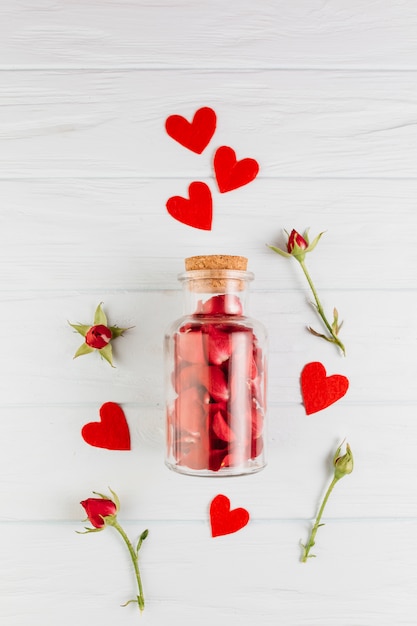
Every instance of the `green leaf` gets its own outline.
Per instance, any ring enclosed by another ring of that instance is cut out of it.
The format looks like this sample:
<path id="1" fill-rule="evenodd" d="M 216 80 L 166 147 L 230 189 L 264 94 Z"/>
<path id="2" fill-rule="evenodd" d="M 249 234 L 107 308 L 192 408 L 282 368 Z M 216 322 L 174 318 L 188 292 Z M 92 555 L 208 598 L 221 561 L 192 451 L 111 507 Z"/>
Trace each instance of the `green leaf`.
<path id="1" fill-rule="evenodd" d="M 74 359 L 80 356 L 88 354 L 94 351 L 94 348 L 93 348 L 89 346 L 85 343 L 83 343 L 78 349 L 73 357 Z"/>
<path id="2" fill-rule="evenodd" d="M 86 534 L 95 532 L 99 532 L 103 530 L 105 528 L 93 528 L 85 527 L 85 530 L 83 531 L 74 531 L 78 534 Z"/>
<path id="3" fill-rule="evenodd" d="M 288 258 L 290 258 L 292 255 L 287 252 L 286 252 L 283 250 L 274 246 L 267 244 L 270 249 L 282 256 Z"/>
<path id="4" fill-rule="evenodd" d="M 308 235 L 310 228 L 306 228 L 303 234 L 302 235 L 303 239 L 304 238 L 308 245 L 309 245 L 309 237 Z"/>
<path id="5" fill-rule="evenodd" d="M 114 503 L 115 503 L 117 512 L 120 510 L 120 501 L 116 493 L 109 487 L 108 487 L 110 492 L 112 495 Z"/>
<path id="6" fill-rule="evenodd" d="M 73 328 L 80 334 L 81 334 L 84 338 L 88 331 L 91 327 L 90 325 L 74 324 L 70 324 L 72 323 L 68 322 L 71 327 Z"/>
<path id="7" fill-rule="evenodd" d="M 111 366 L 112 367 L 114 367 L 112 361 L 112 347 L 110 343 L 108 345 L 103 348 L 99 350 L 100 354 Z"/>
<path id="8" fill-rule="evenodd" d="M 103 325 L 107 326 L 107 318 L 102 308 L 102 303 L 100 303 L 97 307 L 95 312 L 93 325 Z"/>
<path id="9" fill-rule="evenodd" d="M 308 250 L 306 251 L 310 252 L 315 248 L 323 234 L 324 234 L 324 231 L 315 237 L 315 238 L 308 247 Z"/>
<path id="10" fill-rule="evenodd" d="M 333 342 L 333 340 L 332 338 L 325 335 L 316 331 L 312 328 L 311 327 L 307 327 L 308 331 L 313 335 L 317 337 L 322 338 L 329 342 Z"/>
<path id="11" fill-rule="evenodd" d="M 127 330 L 129 330 L 129 328 L 120 328 L 116 326 L 110 326 L 109 329 L 111 330 L 112 334 L 112 339 L 116 338 L 123 335 L 123 333 Z"/>
<path id="12" fill-rule="evenodd" d="M 136 548 L 136 553 L 138 553 L 144 540 L 148 537 L 149 531 L 148 529 L 147 529 L 143 531 L 138 540 L 138 542 Z"/>

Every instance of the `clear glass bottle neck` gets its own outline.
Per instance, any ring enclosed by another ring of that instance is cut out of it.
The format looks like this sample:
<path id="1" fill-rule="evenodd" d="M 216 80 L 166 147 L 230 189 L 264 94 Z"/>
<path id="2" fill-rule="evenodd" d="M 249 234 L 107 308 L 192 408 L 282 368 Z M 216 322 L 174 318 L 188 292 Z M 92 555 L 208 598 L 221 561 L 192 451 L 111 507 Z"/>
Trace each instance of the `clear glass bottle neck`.
<path id="1" fill-rule="evenodd" d="M 195 270 L 186 272 L 180 275 L 178 279 L 182 282 L 184 297 L 184 314 L 189 315 L 196 314 L 200 315 L 233 316 L 247 314 L 249 294 L 249 283 L 253 280 L 254 276 L 251 272 L 234 270 Z"/>

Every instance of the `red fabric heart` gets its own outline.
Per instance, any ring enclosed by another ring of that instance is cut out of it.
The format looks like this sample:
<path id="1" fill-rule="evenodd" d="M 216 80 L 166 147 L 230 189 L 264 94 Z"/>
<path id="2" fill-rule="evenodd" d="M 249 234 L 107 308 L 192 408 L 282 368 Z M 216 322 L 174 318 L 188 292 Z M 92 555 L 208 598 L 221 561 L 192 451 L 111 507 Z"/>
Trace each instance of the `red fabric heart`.
<path id="1" fill-rule="evenodd" d="M 168 199 L 166 206 L 169 214 L 175 219 L 183 223 L 192 227 L 204 230 L 211 230 L 212 222 L 212 196 L 209 188 L 204 182 L 194 182 L 189 185 L 188 191 L 189 193 L 189 199 L 179 196 L 175 196 Z"/>
<path id="2" fill-rule="evenodd" d="M 131 450 L 131 445 L 129 428 L 122 408 L 117 404 L 113 402 L 107 402 L 101 406 L 99 413 L 101 421 L 89 423 L 83 426 L 81 434 L 86 443 L 95 447 L 104 448 L 111 450 Z"/>
<path id="3" fill-rule="evenodd" d="M 168 117 L 165 123 L 166 130 L 169 136 L 185 147 L 198 154 L 201 154 L 210 141 L 216 129 L 216 115 L 213 109 L 208 107 L 204 107 L 197 110 L 191 122 L 179 115 L 172 115 Z"/>
<path id="4" fill-rule="evenodd" d="M 256 160 L 247 157 L 237 162 L 235 151 L 231 148 L 227 146 L 223 146 L 217 149 L 214 158 L 214 170 L 219 190 L 222 194 L 245 185 L 255 179 L 259 170 L 259 166 Z"/>
<path id="5" fill-rule="evenodd" d="M 212 534 L 213 537 L 234 533 L 246 526 L 249 520 L 249 514 L 247 510 L 243 508 L 230 509 L 230 500 L 225 495 L 219 494 L 212 501 L 210 505 L 210 518 Z"/>
<path id="6" fill-rule="evenodd" d="M 311 362 L 306 365 L 302 371 L 301 376 L 301 386 L 305 409 L 307 415 L 317 412 L 324 409 L 337 401 L 345 395 L 349 386 L 349 381 L 344 375 L 335 374 L 327 377 L 325 367 L 319 362 Z"/>

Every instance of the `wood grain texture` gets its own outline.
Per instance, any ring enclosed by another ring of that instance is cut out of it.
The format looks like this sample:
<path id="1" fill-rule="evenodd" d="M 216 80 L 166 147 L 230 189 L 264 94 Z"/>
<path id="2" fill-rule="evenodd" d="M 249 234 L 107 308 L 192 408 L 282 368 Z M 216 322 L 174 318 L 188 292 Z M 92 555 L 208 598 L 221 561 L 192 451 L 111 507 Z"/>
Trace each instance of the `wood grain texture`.
<path id="1" fill-rule="evenodd" d="M 0 307 L 2 320 L 0 375 L 0 620 L 6 626 L 126 625 L 139 619 L 135 607 L 119 608 L 135 591 L 127 553 L 111 529 L 88 537 L 75 534 L 84 527 L 81 500 L 112 487 L 122 499 L 120 519 L 132 540 L 149 527 L 141 558 L 147 606 L 141 620 L 151 625 L 319 626 L 415 626 L 417 610 L 413 546 L 417 517 L 415 490 L 417 299 L 416 195 L 417 5 L 411 0 L 258 2 L 114 0 L 0 2 Z M 269 331 L 268 468 L 254 476 L 210 481 L 176 475 L 164 466 L 164 378 L 162 342 L 165 329 L 183 310 L 177 277 L 186 256 L 213 253 L 245 254 L 255 275 L 249 310 Z M 285 245 L 284 230 L 310 228 L 313 235 L 325 231 L 317 249 L 306 259 L 327 313 L 339 308 L 348 357 L 306 331 L 307 324 L 319 329 L 306 282 L 295 262 L 277 257 L 265 244 Z M 305 416 L 299 378 L 304 364 L 316 360 L 350 379 L 350 389 L 341 401 L 316 414 Z M 115 370 L 95 354 L 72 360 L 80 341 L 67 322 L 89 323 L 101 300 L 111 323 L 132 329 L 114 342 Z M 122 404 L 132 435 L 132 451 L 109 451 L 88 446 L 81 437 L 82 425 L 98 419 L 99 407 L 108 400 Z M 199 106 L 213 106 L 218 116 L 217 132 L 201 156 L 194 155 L 168 137 L 163 128 L 166 116 L 177 113 L 190 118 Z M 305 540 L 331 475 L 332 453 L 345 437 L 353 448 L 356 469 L 336 487 L 317 538 L 316 559 L 301 565 L 299 542 Z M 203 233 L 172 220 L 164 207 L 169 196 L 184 195 L 193 180 L 207 182 L 213 194 L 213 231 Z M 213 174 L 213 154 L 219 145 L 232 146 L 238 156 L 258 159 L 261 173 L 252 184 L 220 195 Z M 250 511 L 251 523 L 237 534 L 211 539 L 208 519 L 209 502 L 219 492 Z"/>
<path id="2" fill-rule="evenodd" d="M 140 554 L 147 605 L 142 620 L 154 626 L 169 621 L 193 626 L 197 618 L 202 625 L 225 621 L 233 626 L 249 626 L 256 621 L 266 626 L 273 626 L 279 621 L 291 626 L 302 624 L 354 626 L 369 624 L 414 626 L 417 607 L 415 592 L 416 578 L 413 553 L 409 548 L 415 533 L 415 524 L 397 520 L 340 522 L 330 519 L 317 540 L 317 557 L 306 564 L 299 563 L 299 540 L 305 537 L 309 524 L 301 520 L 280 523 L 252 522 L 243 530 L 230 537 L 210 538 L 208 523 L 156 523 L 140 518 L 123 526 L 133 540 L 149 524 L 151 530 Z M 50 622 L 58 621 L 65 626 L 75 623 L 89 624 L 98 620 L 105 626 L 136 623 L 139 618 L 133 605 L 123 608 L 119 606 L 134 594 L 134 581 L 127 554 L 118 537 L 109 530 L 90 536 L 77 535 L 80 524 L 1 524 L 1 543 L 2 557 L 8 566 L 8 573 L 0 603 L 2 614 L 10 626 L 19 626 L 29 619 L 33 626 L 45 624 L 45 614 Z M 30 618 L 21 599 L 23 595 L 31 600 Z M 16 552 L 17 542 L 22 549 Z M 36 566 L 36 577 L 31 573 Z"/>
<path id="3" fill-rule="evenodd" d="M 260 177 L 318 177 L 355 178 L 378 177 L 411 178 L 415 176 L 415 149 L 417 134 L 415 107 L 417 92 L 416 73 L 385 71 L 366 72 L 314 71 L 268 71 L 160 70 L 155 74 L 149 71 L 57 70 L 2 72 L 2 116 L 0 124 L 0 172 L 3 177 L 54 177 L 160 177 L 183 178 L 187 181 L 210 175 L 214 149 L 221 145 L 232 145 L 239 158 L 250 156 L 260 163 Z M 219 114 L 217 132 L 202 157 L 186 150 L 165 134 L 164 121 L 173 112 L 190 118 L 200 106 L 211 106 Z M 184 185 L 173 189 L 174 194 L 189 187 Z"/>
<path id="4" fill-rule="evenodd" d="M 328 507 L 327 515 L 332 518 L 375 520 L 388 517 L 415 519 L 415 499 L 410 493 L 410 484 L 402 477 L 414 474 L 415 462 L 413 452 L 417 426 L 413 422 L 415 406 L 381 407 L 364 405 L 348 406 L 341 403 L 308 418 L 297 406 L 272 406 L 269 411 L 268 448 L 268 467 L 258 474 L 246 477 L 201 480 L 172 473 L 164 465 L 164 417 L 162 409 L 148 408 L 126 403 L 122 405 L 131 431 L 132 451 L 109 451 L 88 446 L 81 438 L 80 431 L 85 422 L 98 421 L 99 402 L 84 402 L 80 405 L 19 407 L 2 410 L 1 440 L 8 440 L 0 462 L 0 497 L 3 504 L 0 521 L 76 521 L 84 518 L 78 502 L 90 496 L 93 490 L 105 493 L 109 485 L 121 498 L 124 519 L 178 520 L 184 522 L 206 520 L 209 502 L 218 493 L 225 493 L 235 502 L 249 509 L 253 520 L 311 519 L 315 514 L 321 498 L 332 476 L 332 456 L 344 438 L 348 438 L 356 460 L 356 470 L 338 485 Z"/>
<path id="5" fill-rule="evenodd" d="M 417 18 L 417 9 L 413 0 L 360 2 L 360 0 L 324 2 L 320 0 L 298 0 L 294 2 L 262 0 L 255 4 L 249 0 L 226 2 L 221 1 L 166 0 L 162 3 L 139 0 L 92 0 L 74 0 L 70 3 L 56 3 L 49 0 L 34 0 L 29 5 L 23 0 L 15 0 L 12 6 L 6 3 L 0 5 L 1 66 L 6 68 L 27 67 L 145 67 L 152 70 L 163 67 L 184 68 L 194 67 L 227 68 L 304 67 L 363 69 L 378 68 L 417 69 L 417 46 L 414 35 Z"/>
<path id="6" fill-rule="evenodd" d="M 2 243 L 0 247 L 0 298 L 4 293 L 42 291 L 70 291 L 69 297 L 80 291 L 97 292 L 99 299 L 108 290 L 178 290 L 177 275 L 184 269 L 184 256 L 205 253 L 246 254 L 256 277 L 252 290 L 285 291 L 307 287 L 304 278 L 295 263 L 281 258 L 266 248 L 267 243 L 285 247 L 284 229 L 290 230 L 294 227 L 301 231 L 309 227 L 312 235 L 325 231 L 316 253 L 308 256 L 308 263 L 318 288 L 326 290 L 380 290 L 417 289 L 417 248 L 414 244 L 414 230 L 406 226 L 415 222 L 417 180 L 259 180 L 245 188 L 223 195 L 216 192 L 213 178 L 207 177 L 206 181 L 213 191 L 214 218 L 212 231 L 206 232 L 185 226 L 169 217 L 165 207 L 166 200 L 177 192 L 186 194 L 187 181 L 171 179 L 60 179 L 0 180 L 0 195 L 3 199 L 0 220 Z M 84 314 L 82 309 L 67 312 L 77 316 Z"/>

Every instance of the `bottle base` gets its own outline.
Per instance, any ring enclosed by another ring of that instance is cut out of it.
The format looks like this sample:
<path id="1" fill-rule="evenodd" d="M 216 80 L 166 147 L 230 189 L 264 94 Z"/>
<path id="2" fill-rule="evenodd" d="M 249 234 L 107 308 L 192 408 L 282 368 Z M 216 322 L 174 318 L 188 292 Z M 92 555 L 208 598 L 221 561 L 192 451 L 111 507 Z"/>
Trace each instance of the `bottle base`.
<path id="1" fill-rule="evenodd" d="M 192 469 L 185 466 L 172 463 L 165 461 L 165 465 L 171 470 L 179 474 L 198 477 L 220 478 L 225 477 L 231 477 L 249 475 L 257 473 L 265 468 L 267 464 L 262 462 L 262 464 L 254 462 L 250 465 L 222 468 L 217 471 L 206 469 Z"/>

